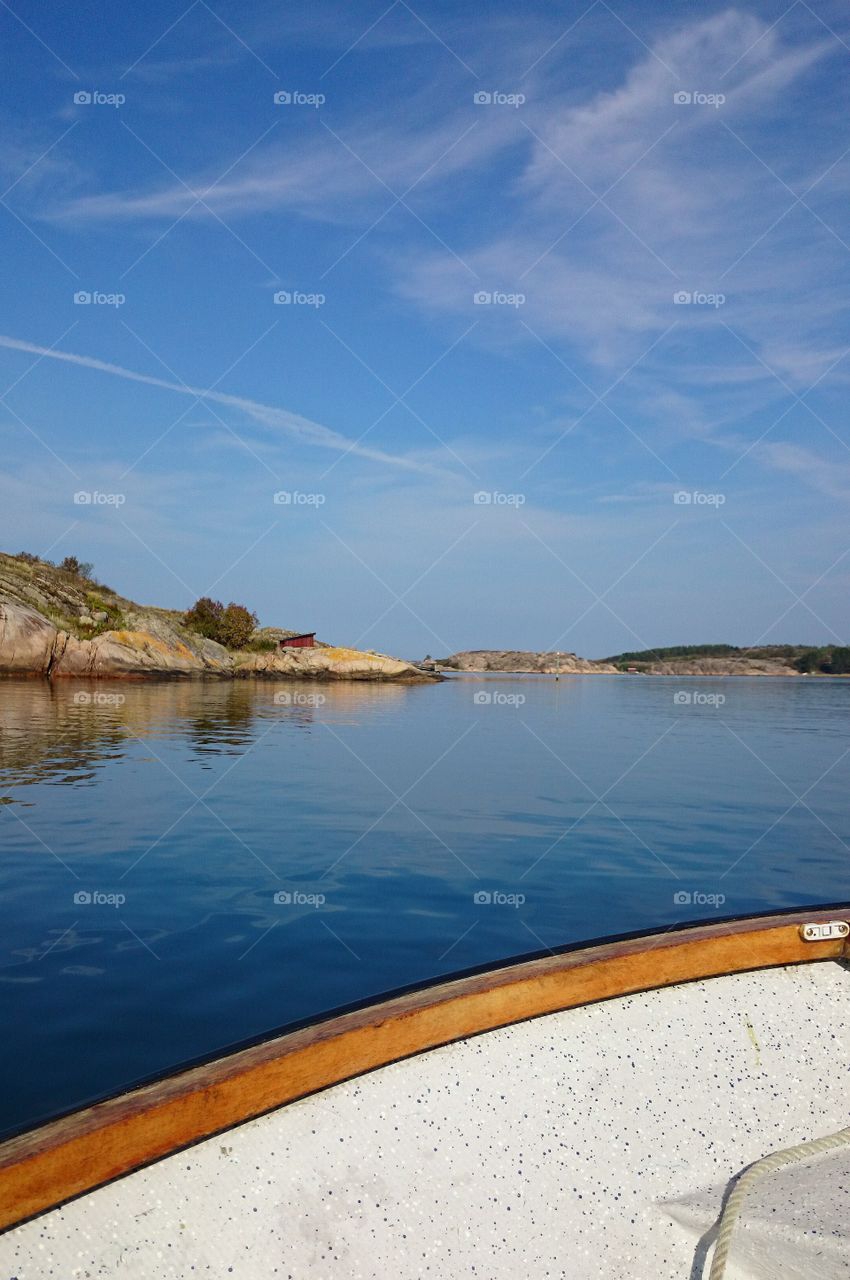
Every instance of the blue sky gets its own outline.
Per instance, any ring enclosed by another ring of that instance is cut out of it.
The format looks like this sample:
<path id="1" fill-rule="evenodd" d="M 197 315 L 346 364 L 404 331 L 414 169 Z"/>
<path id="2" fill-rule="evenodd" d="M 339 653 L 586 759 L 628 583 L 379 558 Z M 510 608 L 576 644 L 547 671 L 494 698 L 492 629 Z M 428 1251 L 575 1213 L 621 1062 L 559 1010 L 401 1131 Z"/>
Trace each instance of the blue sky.
<path id="1" fill-rule="evenodd" d="M 8 67 L 1 86 L 4 283 L 0 303 L 2 548 L 92 560 L 101 579 L 135 599 L 182 608 L 202 593 L 249 603 L 265 623 L 317 630 L 323 638 L 417 656 L 474 647 L 563 648 L 592 656 L 653 645 L 696 642 L 846 642 L 848 631 L 850 452 L 846 409 L 850 362 L 849 134 L 850 13 L 836 4 L 571 4 L 327 3 L 247 6 L 197 3 L 136 6 L 15 4 L 0 11 Z M 78 493 L 121 498 L 75 502 Z"/>

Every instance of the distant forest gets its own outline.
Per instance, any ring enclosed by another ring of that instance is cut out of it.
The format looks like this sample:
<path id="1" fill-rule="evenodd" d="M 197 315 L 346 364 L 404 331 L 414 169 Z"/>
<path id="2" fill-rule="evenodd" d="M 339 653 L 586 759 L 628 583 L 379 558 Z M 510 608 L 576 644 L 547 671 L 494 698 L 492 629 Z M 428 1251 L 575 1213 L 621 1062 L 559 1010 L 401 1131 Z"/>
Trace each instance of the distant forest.
<path id="1" fill-rule="evenodd" d="M 700 645 L 682 645 L 628 652 L 608 657 L 605 661 L 619 666 L 650 664 L 657 662 L 679 659 L 740 656 L 749 659 L 784 659 L 802 673 L 850 674 L 850 647 L 838 646 L 823 646 L 815 648 L 802 645 L 777 645 L 741 647 L 724 644 L 704 644 Z"/>

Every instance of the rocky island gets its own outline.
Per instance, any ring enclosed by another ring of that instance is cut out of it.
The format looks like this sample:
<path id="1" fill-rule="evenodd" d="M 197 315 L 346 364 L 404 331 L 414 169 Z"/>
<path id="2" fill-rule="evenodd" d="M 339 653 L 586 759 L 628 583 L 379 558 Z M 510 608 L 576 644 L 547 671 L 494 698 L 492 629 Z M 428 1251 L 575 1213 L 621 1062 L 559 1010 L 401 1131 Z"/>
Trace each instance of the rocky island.
<path id="1" fill-rule="evenodd" d="M 314 680 L 358 680 L 430 682 L 440 678 L 436 673 L 387 655 L 320 643 L 308 648 L 282 648 L 279 642 L 298 633 L 278 628 L 247 628 L 250 638 L 243 646 L 222 644 L 186 624 L 191 615 L 172 610 L 138 605 L 92 578 L 91 567 L 69 557 L 60 567 L 23 552 L 16 556 L 0 553 L 0 674 L 21 676 L 110 678 L 121 677 L 269 677 Z M 240 606 L 227 606 L 249 619 L 253 617 Z"/>
<path id="2" fill-rule="evenodd" d="M 421 665 L 427 669 L 476 673 L 490 672 L 556 674 L 631 674 L 673 676 L 781 676 L 850 674 L 850 648 L 831 646 L 778 645 L 739 647 L 722 644 L 705 644 L 663 648 L 625 653 L 598 660 L 584 659 L 571 652 L 495 650 L 462 651 L 442 659 L 425 658 Z"/>
<path id="3" fill-rule="evenodd" d="M 595 674 L 616 673 L 617 667 L 607 662 L 600 662 L 584 659 L 571 652 L 553 652 L 482 650 L 460 652 L 443 659 L 426 658 L 422 665 L 427 668 L 452 671 L 557 674 Z"/>
<path id="4" fill-rule="evenodd" d="M 765 645 L 739 647 L 726 644 L 703 644 L 699 645 L 684 645 L 625 653 L 604 659 L 618 670 L 643 674 L 669 676 L 765 676 L 844 675 L 850 672 L 850 649 L 841 646 Z"/>

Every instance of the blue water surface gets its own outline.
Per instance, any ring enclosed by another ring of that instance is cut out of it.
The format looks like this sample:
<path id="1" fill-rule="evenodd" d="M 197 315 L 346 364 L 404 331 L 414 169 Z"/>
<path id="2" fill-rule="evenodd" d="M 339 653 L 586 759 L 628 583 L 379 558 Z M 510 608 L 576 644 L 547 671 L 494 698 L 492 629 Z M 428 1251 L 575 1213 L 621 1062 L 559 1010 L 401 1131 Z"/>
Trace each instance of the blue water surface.
<path id="1" fill-rule="evenodd" d="M 457 677 L 428 686 L 238 682 L 152 683 L 3 681 L 0 688 L 0 1002 L 5 1048 L 0 1067 L 0 1133 L 7 1133 L 264 1032 L 411 983 L 567 943 L 688 920 L 850 899 L 848 804 L 850 681 L 814 678 L 505 677 Z"/>

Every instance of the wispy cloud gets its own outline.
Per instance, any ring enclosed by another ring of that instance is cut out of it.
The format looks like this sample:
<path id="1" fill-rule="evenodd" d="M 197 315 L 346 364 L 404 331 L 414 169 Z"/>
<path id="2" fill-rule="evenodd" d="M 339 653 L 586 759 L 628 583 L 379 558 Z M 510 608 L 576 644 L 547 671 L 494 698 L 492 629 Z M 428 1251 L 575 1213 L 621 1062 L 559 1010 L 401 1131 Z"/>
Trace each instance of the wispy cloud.
<path id="1" fill-rule="evenodd" d="M 838 464 L 832 459 L 827 459 L 812 450 L 786 442 L 767 442 L 755 447 L 760 460 L 773 469 L 795 476 L 825 495 L 846 501 L 850 496 L 850 451 L 846 456 L 846 461 Z"/>
<path id="2" fill-rule="evenodd" d="M 47 347 L 0 334 L 0 346 L 159 388 L 240 410 L 250 419 L 266 428 L 284 432 L 307 444 L 426 474 L 437 474 L 437 468 L 430 464 L 364 446 L 338 432 L 281 408 L 214 390 L 199 388 L 141 373 L 91 357 Z"/>
<path id="3" fill-rule="evenodd" d="M 176 182 L 170 177 L 161 182 L 165 167 L 158 168 L 155 182 L 143 189 L 104 191 L 63 200 L 59 203 L 41 202 L 41 217 L 71 223 L 163 220 L 187 215 L 195 219 L 258 215 L 269 211 L 290 212 L 328 222 L 357 222 L 374 208 L 379 211 L 414 187 L 418 198 L 430 189 L 439 189 L 488 161 L 502 148 L 517 143 L 513 125 L 503 114 L 471 114 L 472 93 L 465 94 L 462 109 L 456 98 L 435 107 L 434 96 L 410 93 L 396 122 L 373 112 L 352 122 L 326 124 L 314 113 L 294 136 L 280 142 L 277 130 L 239 162 L 237 149 L 228 164 L 220 160 L 203 170 L 189 169 Z M 287 118 L 282 114 L 265 123 L 280 124 Z"/>
<path id="4" fill-rule="evenodd" d="M 763 255 L 748 253 L 761 232 L 795 202 L 782 180 L 801 191 L 839 157 L 820 146 L 776 160 L 758 133 L 764 118 L 773 122 L 785 94 L 837 47 L 821 33 L 800 47 L 784 48 L 778 35 L 755 18 L 731 11 L 686 26 L 640 58 L 619 87 L 574 103 L 559 89 L 532 99 L 516 115 L 516 134 L 524 139 L 523 160 L 503 198 L 511 215 L 509 232 L 480 238 L 463 253 L 482 279 L 526 294 L 525 319 L 542 333 L 571 341 L 579 352 L 606 366 L 622 361 L 651 334 L 663 332 L 673 317 L 685 330 L 704 323 L 705 311 L 671 308 L 675 290 L 718 290 L 747 307 L 753 330 L 769 313 L 775 330 L 776 267 L 765 268 Z M 466 311 L 472 303 L 467 278 L 455 263 L 438 253 L 417 254 L 396 260 L 403 295 L 434 311 Z M 787 255 L 790 265 L 780 284 L 803 297 L 812 284 L 812 260 L 822 262 L 836 249 L 828 231 L 800 208 L 809 230 L 808 244 L 801 244 L 799 217 L 793 219 L 795 246 L 803 256 Z M 674 102 L 677 91 L 724 94 L 722 107 Z M 725 80 L 723 73 L 749 44 L 754 49 Z M 768 171 L 772 160 L 785 170 L 781 181 Z M 721 277 L 740 257 L 738 269 L 724 282 Z M 530 341 L 517 325 L 515 338 Z M 494 310 L 491 321 L 505 318 Z"/>

